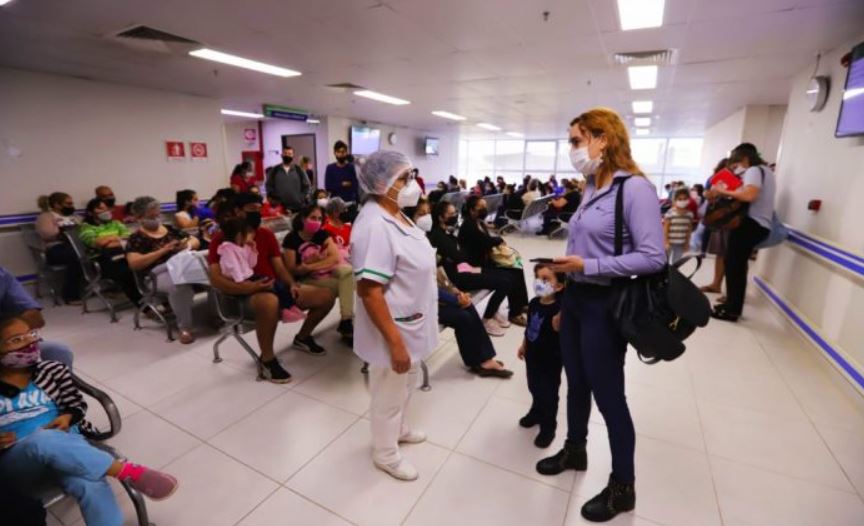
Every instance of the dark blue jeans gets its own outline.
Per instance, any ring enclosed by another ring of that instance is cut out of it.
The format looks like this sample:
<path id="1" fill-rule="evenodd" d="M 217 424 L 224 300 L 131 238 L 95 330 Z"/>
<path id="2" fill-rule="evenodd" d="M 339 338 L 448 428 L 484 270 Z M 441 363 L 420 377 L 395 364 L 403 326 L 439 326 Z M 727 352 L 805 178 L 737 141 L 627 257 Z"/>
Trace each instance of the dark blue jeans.
<path id="1" fill-rule="evenodd" d="M 562 361 L 560 349 L 527 349 L 525 356 L 527 383 L 533 399 L 530 413 L 536 416 L 539 421 L 542 430 L 550 430 L 554 432 L 557 428 L 557 415 L 559 404 L 559 389 L 561 381 L 562 367 Z"/>
<path id="2" fill-rule="evenodd" d="M 612 457 L 612 475 L 619 483 L 632 483 L 634 479 L 635 432 L 625 395 L 624 363 L 627 345 L 611 315 L 609 308 L 613 292 L 611 287 L 568 284 L 562 302 L 560 335 L 562 359 L 568 382 L 568 439 L 575 444 L 585 443 L 587 439 L 592 393 L 606 424 Z"/>
<path id="3" fill-rule="evenodd" d="M 440 323 L 447 327 L 454 328 L 458 349 L 464 363 L 467 367 L 479 366 L 484 362 L 496 356 L 495 349 L 479 315 L 474 307 L 462 308 L 457 305 L 439 302 L 438 314 Z"/>

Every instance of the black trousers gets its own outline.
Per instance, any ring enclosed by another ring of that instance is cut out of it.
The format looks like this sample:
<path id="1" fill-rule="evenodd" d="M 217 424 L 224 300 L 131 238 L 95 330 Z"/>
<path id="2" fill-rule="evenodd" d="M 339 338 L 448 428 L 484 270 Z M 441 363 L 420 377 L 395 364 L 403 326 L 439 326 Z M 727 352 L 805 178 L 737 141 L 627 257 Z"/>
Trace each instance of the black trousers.
<path id="1" fill-rule="evenodd" d="M 495 357 L 496 353 L 493 345 L 476 310 L 472 307 L 462 308 L 457 305 L 439 302 L 439 322 L 443 325 L 454 329 L 459 352 L 465 365 L 469 367 L 482 365 L 482 363 Z"/>
<path id="2" fill-rule="evenodd" d="M 485 289 L 491 290 L 492 294 L 487 304 L 483 317 L 485 319 L 490 319 L 497 313 L 501 305 L 510 292 L 511 288 L 510 280 L 505 276 L 498 274 L 485 272 L 485 268 L 483 273 L 475 273 L 465 272 L 456 274 L 453 278 L 453 284 L 462 291 L 470 292 Z"/>
<path id="3" fill-rule="evenodd" d="M 627 345 L 611 315 L 612 287 L 568 284 L 562 300 L 560 336 L 562 360 L 567 377 L 568 389 L 567 400 L 568 440 L 576 444 L 584 444 L 587 440 L 592 394 L 607 426 L 612 459 L 612 474 L 615 480 L 621 483 L 632 483 L 635 479 L 634 459 L 635 451 L 635 432 L 625 393 L 624 363 Z"/>
<path id="4" fill-rule="evenodd" d="M 520 268 L 509 268 L 493 267 L 483 267 L 483 273 L 489 275 L 499 277 L 506 280 L 510 284 L 510 289 L 507 295 L 509 312 L 509 317 L 512 318 L 523 313 L 528 304 L 528 293 L 525 279 L 524 270 Z"/>
<path id="5" fill-rule="evenodd" d="M 125 258 L 113 259 L 117 255 L 105 254 L 97 258 L 103 277 L 110 279 L 116 283 L 123 291 L 127 298 L 136 305 L 140 304 L 142 296 L 136 285 L 131 271 Z"/>
<path id="6" fill-rule="evenodd" d="M 557 415 L 559 403 L 559 391 L 563 366 L 560 348 L 551 349 L 534 348 L 526 350 L 525 358 L 527 382 L 529 390 L 532 396 L 532 405 L 529 412 L 538 418 L 542 430 L 550 429 L 554 432 L 557 428 Z"/>
<path id="7" fill-rule="evenodd" d="M 726 311 L 736 315 L 741 315 L 745 298 L 749 266 L 749 259 L 755 247 L 769 235 L 770 231 L 748 216 L 738 228 L 730 232 L 725 262 L 725 273 L 727 293 Z"/>
<path id="8" fill-rule="evenodd" d="M 62 265 L 66 267 L 64 275 L 62 294 L 64 301 L 75 301 L 81 298 L 83 274 L 80 263 L 72 247 L 65 242 L 49 246 L 45 253 L 47 263 L 51 265 Z"/>

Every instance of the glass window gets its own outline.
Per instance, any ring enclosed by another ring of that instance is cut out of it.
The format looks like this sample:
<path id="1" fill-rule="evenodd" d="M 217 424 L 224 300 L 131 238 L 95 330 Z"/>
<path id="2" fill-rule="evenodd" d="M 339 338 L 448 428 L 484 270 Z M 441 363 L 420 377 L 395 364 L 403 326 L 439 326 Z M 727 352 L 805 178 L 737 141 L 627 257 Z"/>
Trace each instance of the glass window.
<path id="1" fill-rule="evenodd" d="M 569 154 L 571 147 L 568 140 L 559 140 L 557 146 L 557 157 L 556 172 L 568 172 L 575 173 L 570 160 Z"/>
<path id="2" fill-rule="evenodd" d="M 465 178 L 471 181 L 493 175 L 494 163 L 495 142 L 491 140 L 483 140 L 481 141 L 469 141 L 468 146 L 467 171 L 465 174 Z"/>
<path id="3" fill-rule="evenodd" d="M 463 178 L 467 175 L 468 167 L 468 144 L 469 144 L 467 140 L 459 140 L 458 162 L 457 171 L 459 178 Z M 449 174 L 446 175 L 449 177 Z"/>
<path id="4" fill-rule="evenodd" d="M 525 146 L 525 141 L 519 140 L 504 140 L 496 142 L 495 157 L 495 167 L 496 173 L 502 171 L 517 171 L 521 173 L 523 169 Z"/>
<path id="5" fill-rule="evenodd" d="M 526 143 L 525 168 L 530 174 L 531 171 L 548 172 L 542 176 L 547 176 L 555 171 L 556 149 L 556 141 L 529 141 Z M 531 174 L 540 176 L 542 174 Z"/>
<path id="6" fill-rule="evenodd" d="M 641 169 L 646 173 L 659 174 L 663 173 L 665 157 L 666 139 L 661 139 L 652 138 L 648 139 L 631 139 L 631 150 L 633 158 Z"/>
<path id="7" fill-rule="evenodd" d="M 671 138 L 668 144 L 666 166 L 665 172 L 670 173 L 694 173 L 699 171 L 701 164 L 702 139 L 698 138 Z"/>

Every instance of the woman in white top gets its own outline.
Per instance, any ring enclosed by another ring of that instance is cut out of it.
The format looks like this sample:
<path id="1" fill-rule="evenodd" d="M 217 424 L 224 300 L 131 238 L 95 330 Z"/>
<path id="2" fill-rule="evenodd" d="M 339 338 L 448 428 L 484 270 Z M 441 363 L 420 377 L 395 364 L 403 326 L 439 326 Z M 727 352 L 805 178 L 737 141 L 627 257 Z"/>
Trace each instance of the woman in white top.
<path id="1" fill-rule="evenodd" d="M 425 440 L 425 434 L 409 428 L 405 423 L 406 409 L 416 384 L 418 363 L 436 347 L 438 330 L 435 252 L 422 230 L 401 212 L 402 208 L 416 206 L 421 193 L 418 183 L 414 180 L 411 163 L 405 155 L 391 151 L 378 151 L 369 156 L 361 171 L 358 182 L 368 197 L 354 224 L 351 239 L 351 256 L 360 301 L 355 312 L 354 349 L 358 356 L 369 364 L 371 403 L 370 412 L 373 446 L 373 464 L 399 480 L 416 480 L 418 471 L 400 455 L 399 443 L 418 443 Z"/>
<path id="2" fill-rule="evenodd" d="M 541 193 L 539 189 L 539 181 L 536 179 L 532 179 L 529 183 L 527 190 L 522 197 L 523 202 L 526 207 L 536 200 L 541 197 Z"/>
<path id="3" fill-rule="evenodd" d="M 62 192 L 54 192 L 49 195 L 40 196 L 37 200 L 37 204 L 42 211 L 36 219 L 35 227 L 44 243 L 46 260 L 49 265 L 65 265 L 64 279 L 62 294 L 64 301 L 68 304 L 80 304 L 82 273 L 80 263 L 74 251 L 61 235 L 63 229 L 78 227 L 81 222 L 81 218 L 75 215 L 74 202 L 69 194 Z"/>

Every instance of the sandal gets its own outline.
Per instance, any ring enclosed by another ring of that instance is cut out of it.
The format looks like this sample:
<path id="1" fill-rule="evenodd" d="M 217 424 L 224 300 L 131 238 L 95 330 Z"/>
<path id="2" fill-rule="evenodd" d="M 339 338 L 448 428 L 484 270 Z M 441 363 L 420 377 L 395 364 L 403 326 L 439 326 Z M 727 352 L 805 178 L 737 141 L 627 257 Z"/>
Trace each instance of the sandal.
<path id="1" fill-rule="evenodd" d="M 699 290 L 704 293 L 721 293 L 722 291 L 720 287 L 714 287 L 713 285 L 709 285 L 707 286 L 702 286 Z"/>

